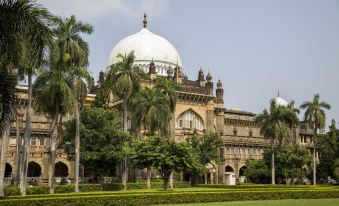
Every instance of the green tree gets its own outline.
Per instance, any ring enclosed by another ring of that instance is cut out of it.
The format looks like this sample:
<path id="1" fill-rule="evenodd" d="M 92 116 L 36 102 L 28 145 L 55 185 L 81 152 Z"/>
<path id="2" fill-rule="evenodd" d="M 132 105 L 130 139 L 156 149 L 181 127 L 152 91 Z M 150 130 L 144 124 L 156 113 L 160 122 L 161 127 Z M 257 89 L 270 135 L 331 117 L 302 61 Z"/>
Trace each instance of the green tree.
<path id="1" fill-rule="evenodd" d="M 302 181 L 306 174 L 305 166 L 310 166 L 311 162 L 311 156 L 309 151 L 304 147 L 297 144 L 294 145 L 291 145 L 283 147 L 278 149 L 277 152 L 276 158 L 277 166 L 281 171 L 282 176 L 286 179 L 286 184 L 288 184 L 290 180 L 293 185 L 298 179 Z"/>
<path id="2" fill-rule="evenodd" d="M 119 114 L 115 109 L 109 108 L 101 108 L 85 106 L 81 112 L 80 119 L 80 133 L 81 137 L 80 141 L 81 145 L 80 150 L 80 161 L 86 169 L 86 173 L 91 176 L 97 176 L 112 175 L 112 168 L 115 168 L 117 164 L 121 163 L 123 159 L 124 153 L 123 154 L 124 143 L 130 141 L 130 136 L 121 129 L 121 124 Z M 75 160 L 75 141 L 74 137 L 75 133 L 76 122 L 74 119 L 65 123 L 65 128 L 64 137 L 59 147 L 63 149 L 70 160 Z"/>
<path id="3" fill-rule="evenodd" d="M 223 144 L 222 138 L 216 133 L 210 132 L 209 132 L 199 136 L 200 135 L 195 135 L 191 136 L 186 139 L 192 150 L 193 151 L 197 154 L 201 167 L 195 167 L 196 171 L 193 171 L 193 173 L 198 174 L 204 174 L 205 176 L 205 182 L 207 185 L 207 167 L 206 169 L 207 164 L 210 164 L 215 167 L 215 165 L 219 163 L 221 161 L 220 156 L 219 154 L 218 156 L 218 150 Z"/>
<path id="4" fill-rule="evenodd" d="M 88 55 L 89 51 L 87 43 L 80 37 L 79 33 L 84 33 L 89 34 L 93 32 L 93 28 L 90 24 L 85 24 L 76 20 L 75 16 L 72 15 L 70 18 L 63 19 L 59 18 L 54 19 L 58 26 L 54 30 L 58 39 L 57 38 L 58 45 L 64 52 L 63 57 L 65 58 L 66 64 L 69 68 L 69 72 L 73 75 L 73 82 L 75 90 L 76 99 L 75 116 L 76 120 L 75 145 L 75 178 L 75 192 L 79 192 L 79 169 L 80 159 L 79 155 L 80 141 L 80 114 L 79 110 L 86 98 L 88 91 L 92 87 L 93 83 L 92 77 L 86 67 L 88 64 Z"/>
<path id="5" fill-rule="evenodd" d="M 74 110 L 76 99 L 73 77 L 69 72 L 68 68 L 63 58 L 63 52 L 57 48 L 53 51 L 57 53 L 52 53 L 49 62 L 48 67 L 40 71 L 33 85 L 33 95 L 35 98 L 35 105 L 34 105 L 36 113 L 41 113 L 51 118 L 52 119 L 51 130 L 51 138 L 50 153 L 49 168 L 48 172 L 49 176 L 49 192 L 54 194 L 54 175 L 55 163 L 57 144 L 57 137 L 59 136 L 58 125 L 62 125 L 61 117 L 67 114 L 71 114 Z"/>
<path id="6" fill-rule="evenodd" d="M 128 121 L 127 117 L 129 111 L 128 104 L 131 99 L 130 99 L 133 95 L 139 91 L 141 86 L 140 81 L 143 75 L 143 71 L 138 67 L 134 65 L 135 56 L 133 51 L 126 55 L 118 54 L 117 57 L 122 60 L 117 63 L 109 66 L 107 76 L 105 82 L 107 86 L 112 92 L 115 96 L 123 100 L 122 104 L 123 106 L 123 128 L 125 132 L 128 132 Z M 122 181 L 125 190 L 127 189 L 128 173 L 128 157 L 126 153 L 124 160 L 124 165 L 122 175 Z"/>
<path id="7" fill-rule="evenodd" d="M 247 160 L 245 165 L 247 169 L 245 170 L 244 174 L 251 182 L 256 183 L 269 183 L 270 181 L 270 172 L 267 166 L 263 160 Z"/>
<path id="8" fill-rule="evenodd" d="M 159 89 L 145 87 L 137 94 L 134 100 L 133 105 L 133 119 L 134 119 L 133 123 L 135 128 L 139 128 L 143 124 L 148 131 L 150 136 L 153 136 L 158 129 L 163 135 L 167 134 L 167 123 L 170 118 L 170 106 L 166 96 L 165 97 Z"/>
<path id="9" fill-rule="evenodd" d="M 170 137 L 174 136 L 173 135 L 171 132 L 171 124 L 172 114 L 174 113 L 176 106 L 178 95 L 178 91 L 180 91 L 181 87 L 173 81 L 167 79 L 161 78 L 157 78 L 156 81 L 155 88 L 160 90 L 162 94 L 164 94 L 166 98 L 168 103 L 166 104 L 169 106 L 170 112 L 169 118 L 167 122 L 167 131 Z"/>
<path id="10" fill-rule="evenodd" d="M 256 118 L 256 122 L 260 123 L 261 125 L 260 133 L 266 138 L 270 139 L 271 157 L 271 182 L 274 186 L 275 182 L 275 141 L 277 140 L 281 143 L 284 138 L 288 137 L 290 132 L 289 128 L 288 119 L 290 119 L 291 111 L 282 106 L 276 104 L 275 100 L 272 100 L 269 111 L 265 110 L 260 114 Z"/>
<path id="11" fill-rule="evenodd" d="M 301 106 L 300 104 L 300 108 L 305 110 L 304 116 L 305 122 L 306 120 L 308 124 L 313 130 L 313 184 L 316 185 L 316 158 L 317 144 L 317 140 L 318 130 L 324 128 L 326 124 L 326 120 L 325 109 L 329 110 L 331 107 L 329 104 L 323 101 L 321 103 L 320 99 L 319 94 L 315 94 L 312 101 L 310 102 L 304 102 Z"/>
<path id="12" fill-rule="evenodd" d="M 338 146 L 336 141 L 339 134 L 339 132 L 336 128 L 336 123 L 334 119 L 332 119 L 332 123 L 329 127 L 330 131 L 326 134 L 319 136 L 318 143 L 319 161 L 319 165 L 317 168 L 317 177 L 320 178 L 321 182 L 327 182 L 329 177 L 332 178 L 334 177 L 335 163 L 336 157 L 336 153 L 338 149 L 337 146 Z"/>
<path id="13" fill-rule="evenodd" d="M 290 101 L 292 102 L 288 103 L 287 108 L 289 113 L 287 121 L 291 131 L 294 133 L 290 135 L 290 141 L 289 139 L 290 145 L 292 145 L 296 143 L 297 135 L 296 129 L 299 124 L 299 120 L 298 115 L 300 112 L 299 108 L 295 107 L 295 103 L 294 101 Z"/>
<path id="14" fill-rule="evenodd" d="M 151 167 L 159 171 L 164 182 L 164 189 L 167 190 L 170 175 L 174 171 L 180 172 L 183 171 L 191 171 L 198 163 L 198 161 L 187 143 L 177 143 L 171 139 L 158 136 L 151 136 L 148 140 L 140 141 L 135 144 L 134 149 L 131 155 L 134 164 L 141 168 L 144 163 L 144 167 Z M 147 150 L 143 149 L 143 146 L 147 148 Z"/>
<path id="15" fill-rule="evenodd" d="M 2 114 L 1 118 L 2 146 L 1 154 L 6 154 L 9 134 L 9 128 L 10 122 L 13 117 L 13 113 L 15 105 L 15 96 L 16 76 L 14 72 L 16 68 L 24 68 L 28 77 L 28 101 L 25 130 L 25 142 L 29 142 L 31 122 L 30 117 L 31 95 L 32 91 L 31 86 L 33 69 L 37 67 L 42 63 L 46 53 L 46 46 L 52 41 L 52 33 L 48 26 L 48 22 L 51 16 L 47 10 L 33 2 L 26 0 L 0 0 L 0 7 L 0 71 L 1 75 L 0 79 L 4 87 L 1 87 L 1 94 L 7 94 L 2 96 L 1 108 Z M 2 156 L 0 166 L 0 196 L 4 197 L 3 188 L 3 179 L 6 161 L 6 155 Z M 27 171 L 27 150 L 29 149 L 25 143 L 24 157 L 26 157 L 23 164 L 23 171 Z M 25 195 L 25 191 L 21 190 L 22 194 Z"/>

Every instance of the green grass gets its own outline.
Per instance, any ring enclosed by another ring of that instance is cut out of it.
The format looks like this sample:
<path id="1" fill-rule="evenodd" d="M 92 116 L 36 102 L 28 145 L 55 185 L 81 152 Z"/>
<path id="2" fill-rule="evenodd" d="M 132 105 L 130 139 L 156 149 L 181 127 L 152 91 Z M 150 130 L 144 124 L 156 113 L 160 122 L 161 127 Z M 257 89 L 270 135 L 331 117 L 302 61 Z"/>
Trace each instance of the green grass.
<path id="1" fill-rule="evenodd" d="M 202 203 L 188 204 L 167 204 L 162 206 L 339 206 L 339 199 L 305 199 L 291 200 L 287 199 L 289 200 L 266 200 L 250 201 L 246 201 L 224 202 Z M 160 206 L 162 205 L 158 205 L 156 206 Z"/>

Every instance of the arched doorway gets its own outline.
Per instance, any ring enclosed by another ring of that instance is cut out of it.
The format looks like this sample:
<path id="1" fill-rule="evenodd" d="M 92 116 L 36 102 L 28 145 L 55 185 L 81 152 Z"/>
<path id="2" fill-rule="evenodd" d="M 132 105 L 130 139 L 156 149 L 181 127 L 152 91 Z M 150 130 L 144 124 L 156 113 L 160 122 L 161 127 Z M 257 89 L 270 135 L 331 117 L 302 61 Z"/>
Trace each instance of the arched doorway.
<path id="1" fill-rule="evenodd" d="M 240 168 L 239 173 L 239 179 L 240 177 L 239 181 L 242 182 L 240 183 L 247 182 L 247 179 L 245 175 L 244 176 L 245 171 L 247 168 L 248 167 L 244 166 Z"/>
<path id="2" fill-rule="evenodd" d="M 5 170 L 5 176 L 3 177 L 11 177 L 12 175 L 12 166 L 8 163 L 6 163 Z"/>
<path id="3" fill-rule="evenodd" d="M 54 176 L 57 177 L 67 177 L 68 175 L 68 168 L 66 164 L 60 161 L 56 163 L 55 166 L 55 171 Z"/>
<path id="4" fill-rule="evenodd" d="M 224 182 L 228 185 L 235 185 L 236 182 L 235 179 L 234 169 L 230 166 L 228 164 L 225 168 L 225 181 L 227 182 Z"/>
<path id="5" fill-rule="evenodd" d="M 37 163 L 33 161 L 32 161 L 28 163 L 28 167 L 27 176 L 30 177 L 39 177 L 41 174 L 41 166 Z"/>
<path id="6" fill-rule="evenodd" d="M 234 172 L 234 169 L 230 166 L 229 165 L 225 167 L 225 172 Z"/>

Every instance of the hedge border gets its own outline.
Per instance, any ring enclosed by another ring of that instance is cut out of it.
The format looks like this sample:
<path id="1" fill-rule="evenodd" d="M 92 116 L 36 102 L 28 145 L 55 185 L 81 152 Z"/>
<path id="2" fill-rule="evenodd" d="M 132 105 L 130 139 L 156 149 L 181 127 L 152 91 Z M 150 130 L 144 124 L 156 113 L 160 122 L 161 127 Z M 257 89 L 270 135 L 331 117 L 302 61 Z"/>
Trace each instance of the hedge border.
<path id="1" fill-rule="evenodd" d="M 123 206 L 145 205 L 168 204 L 196 203 L 211 202 L 237 201 L 258 200 L 294 199 L 314 199 L 335 198 L 339 198 L 339 192 L 336 190 L 331 191 L 315 190 L 309 191 L 308 189 L 303 191 L 229 191 L 207 192 L 187 192 L 183 193 L 179 192 L 167 193 L 155 193 L 133 194 L 123 194 L 125 193 L 110 195 L 88 196 L 82 196 L 54 197 L 36 198 L 14 199 L 1 200 L 0 205 L 15 206 L 26 205 L 24 206 L 43 205 L 48 205 L 52 206 L 63 205 L 100 205 Z"/>

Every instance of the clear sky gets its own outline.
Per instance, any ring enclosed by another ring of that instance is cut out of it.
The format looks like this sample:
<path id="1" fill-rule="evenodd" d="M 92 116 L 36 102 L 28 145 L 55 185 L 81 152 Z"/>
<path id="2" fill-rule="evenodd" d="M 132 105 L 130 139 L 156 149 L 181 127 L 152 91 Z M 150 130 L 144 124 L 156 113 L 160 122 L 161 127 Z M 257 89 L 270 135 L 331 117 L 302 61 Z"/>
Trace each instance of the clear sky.
<path id="1" fill-rule="evenodd" d="M 199 0 L 89 0 L 41 0 L 37 2 L 48 8 L 52 13 L 65 17 L 74 14 L 79 20 L 92 24 L 94 28 L 94 33 L 88 36 L 83 36 L 90 46 L 90 67 L 93 75 L 97 80 L 99 71 L 106 67 L 109 53 L 116 43 L 123 38 L 139 31 L 142 27 L 143 13 L 146 12 L 148 17 L 148 29 L 154 33 L 164 37 L 176 47 L 182 59 L 184 71 L 190 79 L 197 79 L 198 71 L 201 66 L 206 75 L 209 69 L 215 82 L 220 78 L 223 81 L 225 108 L 235 108 L 256 113 L 261 112 L 268 104 L 271 98 L 276 97 L 278 89 L 282 97 L 288 101 L 295 100 L 298 106 L 304 101 L 310 101 L 315 93 L 320 93 L 320 98 L 331 104 L 332 108 L 327 114 L 328 123 L 333 117 L 339 122 L 339 0 Z"/>

